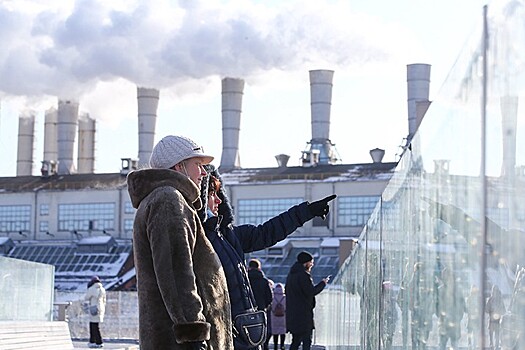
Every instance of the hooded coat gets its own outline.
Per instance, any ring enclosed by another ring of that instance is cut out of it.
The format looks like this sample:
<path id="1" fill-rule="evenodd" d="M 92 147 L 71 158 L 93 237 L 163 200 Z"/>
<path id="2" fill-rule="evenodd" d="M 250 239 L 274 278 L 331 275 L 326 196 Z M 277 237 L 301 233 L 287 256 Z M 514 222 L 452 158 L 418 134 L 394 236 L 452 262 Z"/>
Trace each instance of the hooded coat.
<path id="1" fill-rule="evenodd" d="M 277 283 L 274 287 L 273 292 L 273 298 L 270 309 L 271 327 L 271 334 L 276 335 L 282 334 L 286 334 L 287 330 L 286 329 L 286 296 L 284 292 L 284 288 L 281 283 Z M 279 303 L 284 307 L 285 315 L 283 316 L 276 316 L 275 311 Z"/>
<path id="2" fill-rule="evenodd" d="M 314 323 L 314 315 L 313 310 L 315 307 L 315 296 L 325 288 L 326 284 L 323 280 L 314 286 L 310 273 L 306 271 L 302 263 L 296 262 L 292 266 L 288 275 L 285 288 L 286 298 L 286 322 L 287 330 L 293 334 L 297 334 L 309 332 L 315 328 Z"/>
<path id="3" fill-rule="evenodd" d="M 218 195 L 222 202 L 219 206 L 218 217 L 206 217 L 207 197 L 207 180 L 202 182 L 201 196 L 202 200 L 205 204 L 200 212 L 201 219 L 205 220 L 204 224 L 206 235 L 217 253 L 224 268 L 230 294 L 232 318 L 242 313 L 252 305 L 256 304 L 249 278 L 247 274 L 244 254 L 270 247 L 284 239 L 307 221 L 311 220 L 313 216 L 308 208 L 308 201 L 295 206 L 262 224 L 258 225 L 245 224 L 237 226 L 233 225 L 234 219 L 233 210 L 222 185 Z M 252 349 L 246 345 L 235 338 L 235 349 Z M 220 180 L 220 176 L 217 170 L 210 168 L 208 172 Z"/>
<path id="4" fill-rule="evenodd" d="M 84 298 L 88 303 L 89 306 L 97 306 L 98 311 L 97 315 L 89 315 L 89 322 L 94 323 L 102 323 L 104 319 L 105 314 L 106 300 L 106 292 L 102 285 L 99 279 L 91 281 L 88 285 L 88 288 Z"/>
<path id="5" fill-rule="evenodd" d="M 208 350 L 224 350 L 233 349 L 232 328 L 228 290 L 222 265 L 212 246 L 206 237 L 197 213 L 201 207 L 200 192 L 198 187 L 186 176 L 170 169 L 143 169 L 129 173 L 127 179 L 128 189 L 133 207 L 137 209 L 133 229 L 133 244 L 139 303 L 139 326 L 140 348 L 146 350 L 183 349 L 188 347 L 182 343 L 206 340 Z"/>

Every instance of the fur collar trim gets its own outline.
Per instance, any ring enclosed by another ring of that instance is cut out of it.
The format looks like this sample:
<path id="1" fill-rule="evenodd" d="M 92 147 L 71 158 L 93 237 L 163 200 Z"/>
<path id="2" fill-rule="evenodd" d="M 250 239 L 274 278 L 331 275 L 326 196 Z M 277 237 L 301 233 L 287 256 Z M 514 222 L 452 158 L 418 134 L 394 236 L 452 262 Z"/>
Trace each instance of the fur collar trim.
<path id="1" fill-rule="evenodd" d="M 141 201 L 154 190 L 157 188 L 167 186 L 172 187 L 180 192 L 187 201 L 192 204 L 197 210 L 202 207 L 202 203 L 200 199 L 200 191 L 196 184 L 193 182 L 186 176 L 176 171 L 169 169 L 140 169 L 142 170 L 131 171 L 127 176 L 128 191 L 134 208 L 138 208 Z"/>

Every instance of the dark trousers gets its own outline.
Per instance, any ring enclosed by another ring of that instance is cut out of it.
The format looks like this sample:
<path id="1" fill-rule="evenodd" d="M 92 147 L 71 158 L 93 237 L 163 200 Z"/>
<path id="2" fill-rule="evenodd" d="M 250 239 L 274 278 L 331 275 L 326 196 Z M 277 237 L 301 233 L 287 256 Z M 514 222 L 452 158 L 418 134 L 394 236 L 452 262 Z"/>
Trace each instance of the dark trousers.
<path id="1" fill-rule="evenodd" d="M 285 340 L 285 334 L 278 334 L 280 335 L 274 334 L 273 336 L 274 348 L 275 350 L 280 349 L 284 350 L 285 348 L 285 344 L 284 346 Z"/>
<path id="2" fill-rule="evenodd" d="M 100 344 L 98 345 L 102 344 L 102 339 L 99 326 L 99 323 L 90 322 L 90 338 L 89 342 L 91 343 Z"/>
<path id="3" fill-rule="evenodd" d="M 296 350 L 298 349 L 300 344 L 302 343 L 302 350 L 309 350 L 311 349 L 312 339 L 312 330 L 308 331 L 310 332 L 298 333 L 292 333 L 292 341 L 289 350 Z"/>

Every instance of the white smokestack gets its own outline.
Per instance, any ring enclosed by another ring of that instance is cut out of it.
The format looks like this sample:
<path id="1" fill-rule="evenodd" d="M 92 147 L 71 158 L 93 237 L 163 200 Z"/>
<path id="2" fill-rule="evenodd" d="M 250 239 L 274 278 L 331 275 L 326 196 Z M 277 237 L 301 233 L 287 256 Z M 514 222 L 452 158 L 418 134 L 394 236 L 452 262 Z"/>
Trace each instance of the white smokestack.
<path id="1" fill-rule="evenodd" d="M 75 173 L 74 156 L 74 146 L 78 122 L 78 110 L 79 106 L 78 102 L 70 100 L 58 100 L 57 125 L 57 144 L 58 166 L 58 174 L 62 175 Z"/>
<path id="2" fill-rule="evenodd" d="M 35 124 L 35 115 L 33 111 L 23 112 L 19 117 L 18 147 L 17 158 L 17 176 L 32 176 L 33 160 L 34 132 Z"/>
<path id="3" fill-rule="evenodd" d="M 58 160 L 57 145 L 57 109 L 54 107 L 49 108 L 45 113 L 44 134 L 44 142 L 43 161 L 52 161 L 56 162 Z"/>
<path id="4" fill-rule="evenodd" d="M 77 159 L 78 173 L 94 173 L 95 149 L 95 144 L 96 122 L 94 118 L 90 118 L 89 114 L 85 113 L 79 117 L 78 144 Z"/>
<path id="5" fill-rule="evenodd" d="M 409 143 L 418 128 L 425 113 L 430 103 L 429 98 L 429 91 L 431 66 L 427 64 L 411 64 L 407 66 L 407 93 L 408 115 L 409 132 L 408 139 Z"/>
<path id="6" fill-rule="evenodd" d="M 244 85 L 244 80 L 232 78 L 224 78 L 222 81 L 222 141 L 222 151 L 220 168 L 224 170 L 229 170 L 241 167 L 240 163 L 239 146 L 239 142 L 240 124 L 242 108 L 242 101 Z"/>
<path id="7" fill-rule="evenodd" d="M 312 140 L 311 138 L 309 149 L 303 152 L 302 157 L 303 166 L 314 166 L 318 164 L 335 164 L 338 159 L 332 143 L 329 137 L 330 125 L 330 120 L 333 80 L 334 71 L 330 70 L 311 70 L 309 73 L 310 80 L 311 114 L 311 120 Z"/>
<path id="8" fill-rule="evenodd" d="M 159 90 L 150 88 L 137 87 L 138 117 L 139 147 L 138 157 L 139 159 L 139 167 L 148 166 L 154 143 L 156 125 L 157 111 L 159 100 Z"/>
<path id="9" fill-rule="evenodd" d="M 312 141 L 318 141 L 322 142 L 329 140 L 330 120 L 333 80 L 334 71 L 328 70 L 312 70 L 309 72 L 310 78 L 311 114 L 311 119 Z"/>
<path id="10" fill-rule="evenodd" d="M 503 153 L 502 176 L 506 176 L 514 179 L 516 163 L 516 133 L 517 125 L 518 103 L 518 96 L 502 96 L 500 100 L 500 106 L 502 117 L 502 131 Z"/>

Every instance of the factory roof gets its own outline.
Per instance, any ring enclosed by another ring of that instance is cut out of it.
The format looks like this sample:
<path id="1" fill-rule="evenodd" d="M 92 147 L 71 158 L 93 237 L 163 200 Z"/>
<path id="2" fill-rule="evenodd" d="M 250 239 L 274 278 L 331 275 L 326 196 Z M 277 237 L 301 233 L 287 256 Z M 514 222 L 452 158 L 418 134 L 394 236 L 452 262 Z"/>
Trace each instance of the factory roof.
<path id="1" fill-rule="evenodd" d="M 243 168 L 226 171 L 221 171 L 223 180 L 226 185 L 244 183 L 271 182 L 311 181 L 386 181 L 390 179 L 398 163 L 392 162 L 386 163 L 340 164 L 333 165 L 327 164 L 318 164 L 314 166 L 302 167 L 304 166 L 266 168 Z M 0 177 L 0 193 L 37 191 L 44 190 L 55 191 L 93 189 L 100 190 L 120 188 L 126 186 L 126 176 L 120 173 L 107 173 L 101 174 L 94 173 L 90 174 L 80 174 L 41 176 Z"/>

